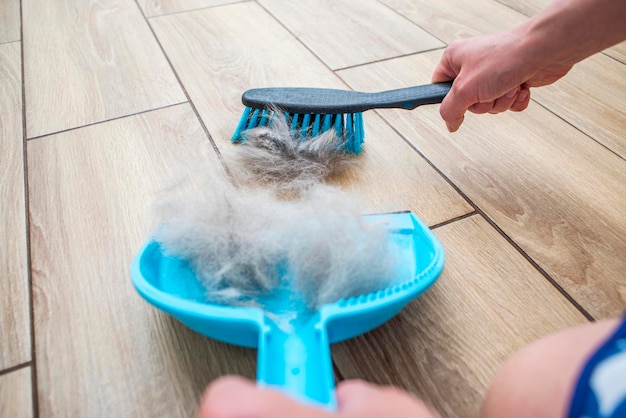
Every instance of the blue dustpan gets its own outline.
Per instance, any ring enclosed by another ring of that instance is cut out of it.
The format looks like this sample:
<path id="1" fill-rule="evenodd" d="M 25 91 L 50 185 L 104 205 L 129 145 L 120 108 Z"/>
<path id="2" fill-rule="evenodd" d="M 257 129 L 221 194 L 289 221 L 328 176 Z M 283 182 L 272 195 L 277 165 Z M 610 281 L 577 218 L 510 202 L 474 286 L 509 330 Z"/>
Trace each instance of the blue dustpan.
<path id="1" fill-rule="evenodd" d="M 382 324 L 399 312 L 406 304 L 421 294 L 433 284 L 443 269 L 444 259 L 443 248 L 432 232 L 411 212 L 369 216 L 378 221 L 383 221 L 389 233 L 388 242 L 397 259 L 393 272 L 393 286 L 370 293 L 324 305 L 316 312 L 296 316 L 266 314 L 263 309 L 223 306 L 207 302 L 206 289 L 199 283 L 190 267 L 184 260 L 166 255 L 158 243 L 150 239 L 135 257 L 131 270 L 132 281 L 138 292 L 150 303 L 175 317 L 190 328 L 211 338 L 235 345 L 258 348 L 257 380 L 259 384 L 277 387 L 303 402 L 315 404 L 333 410 L 335 405 L 333 369 L 330 353 L 330 344 L 357 336 Z M 274 296 L 276 300 L 266 301 L 275 305 L 283 304 L 287 312 L 293 302 L 288 297 Z M 271 312 L 277 312 L 274 305 Z"/>

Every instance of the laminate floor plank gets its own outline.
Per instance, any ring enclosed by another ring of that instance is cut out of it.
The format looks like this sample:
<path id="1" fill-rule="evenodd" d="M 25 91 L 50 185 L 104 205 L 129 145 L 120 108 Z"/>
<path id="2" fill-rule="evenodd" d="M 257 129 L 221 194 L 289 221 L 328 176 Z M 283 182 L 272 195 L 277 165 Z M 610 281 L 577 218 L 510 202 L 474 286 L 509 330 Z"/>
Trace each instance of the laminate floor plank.
<path id="1" fill-rule="evenodd" d="M 229 161 L 237 150 L 230 140 L 243 110 L 240 98 L 243 91 L 253 87 L 299 85 L 323 87 L 346 88 L 344 84 L 263 10 L 252 2 L 151 19 L 151 23 L 179 76 L 225 160 Z M 355 167 L 332 181 L 361 195 L 374 211 L 413 210 L 426 222 L 432 225 L 469 213 L 473 209 L 414 151 L 372 112 L 365 116 L 366 131 L 365 148 Z"/>
<path id="2" fill-rule="evenodd" d="M 446 249 L 446 264 L 442 275 L 432 288 L 387 323 L 367 334 L 334 346 L 333 351 L 335 361 L 344 378 L 359 378 L 382 384 L 389 384 L 405 388 L 423 399 L 445 417 L 476 417 L 486 389 L 502 362 L 520 348 L 534 340 L 562 329 L 585 323 L 585 318 L 489 224 L 481 216 L 473 216 L 435 229 L 435 233 Z M 480 250 L 476 250 L 476 243 L 480 243 Z"/>
<path id="3" fill-rule="evenodd" d="M 24 363 L 31 360 L 30 329 L 30 314 L 27 257 L 25 195 L 24 182 L 24 165 L 22 115 L 21 59 L 19 42 L 0 45 L 0 119 L 0 244 L 2 249 L 0 258 L 0 370 Z"/>
<path id="4" fill-rule="evenodd" d="M 150 17 L 193 10 L 209 7 L 219 6 L 227 4 L 240 2 L 243 0 L 139 0 L 139 4 L 146 17 Z"/>
<path id="5" fill-rule="evenodd" d="M 423 30 L 387 8 L 375 0 L 355 2 L 343 2 L 308 0 L 293 2 L 281 0 L 258 0 L 262 5 L 332 69 L 337 69 L 441 47 L 443 43 Z"/>
<path id="6" fill-rule="evenodd" d="M 567 75 L 552 85 L 537 89 L 533 89 L 531 96 L 542 105 L 622 157 L 626 160 L 626 138 L 624 134 L 626 130 L 626 65 L 604 54 L 599 53 L 575 65 Z"/>
<path id="7" fill-rule="evenodd" d="M 0 416 L 4 417 L 27 418 L 33 417 L 32 391 L 31 384 L 31 367 L 25 367 L 0 376 Z"/>
<path id="8" fill-rule="evenodd" d="M 20 40 L 20 4 L 19 0 L 0 0 L 0 44 L 12 42 Z"/>
<path id="9" fill-rule="evenodd" d="M 248 89 L 258 87 L 301 85 L 316 87 L 347 88 L 338 78 L 274 19 L 254 2 L 249 2 L 173 15 L 151 18 L 150 22 L 158 38 L 209 131 L 223 153 L 228 154 L 231 138 L 244 109 L 241 100 L 242 93 Z"/>
<path id="10" fill-rule="evenodd" d="M 330 179 L 330 182 L 358 195 L 368 207 L 363 209 L 367 212 L 389 212 L 411 210 L 430 226 L 435 225 L 468 214 L 474 210 L 437 172 L 406 143 L 374 112 L 364 115 L 365 122 L 366 142 L 365 149 L 358 158 L 356 164 L 334 178 Z"/>
<path id="11" fill-rule="evenodd" d="M 427 0 L 379 0 L 383 3 L 447 44 L 457 39 L 462 39 L 484 34 L 500 32 L 524 22 L 528 18 L 521 13 L 493 0 L 478 0 L 471 2 L 460 0 L 443 0 L 434 2 Z"/>
<path id="12" fill-rule="evenodd" d="M 135 3 L 119 0 L 104 2 L 87 2 L 76 0 L 41 2 L 33 0 L 23 0 L 24 26 L 24 60 L 27 134 L 30 138 L 183 102 L 186 98 L 139 9 Z"/>
<path id="13" fill-rule="evenodd" d="M 28 152 L 31 235 L 39 407 L 41 416 L 190 417 L 195 413 L 200 396 L 210 381 L 226 372 L 254 377 L 255 351 L 225 345 L 200 336 L 145 302 L 132 287 L 130 276 L 131 261 L 154 225 L 150 218 L 150 208 L 155 197 L 189 166 L 201 164 L 223 170 L 191 107 L 185 104 L 29 141 Z"/>
<path id="14" fill-rule="evenodd" d="M 498 2 L 507 6 L 524 14 L 529 17 L 534 15 L 544 8 L 549 4 L 551 0 L 497 0 Z"/>
<path id="15" fill-rule="evenodd" d="M 626 65 L 626 41 L 619 44 L 604 51 L 604 53 Z"/>
<path id="16" fill-rule="evenodd" d="M 602 318 L 621 314 L 626 306 L 626 239 L 626 224 L 623 219 L 626 203 L 626 161 L 540 106 L 532 103 L 526 112 L 495 115 L 468 115 L 460 131 L 453 135 L 447 132 L 435 106 L 419 108 L 411 112 L 396 110 L 378 111 L 381 116 L 411 142 L 540 266 L 594 317 Z M 341 71 L 340 76 L 355 89 L 366 90 L 421 84 L 428 81 L 427 70 L 433 68 L 440 58 L 441 51 L 426 53 Z"/>

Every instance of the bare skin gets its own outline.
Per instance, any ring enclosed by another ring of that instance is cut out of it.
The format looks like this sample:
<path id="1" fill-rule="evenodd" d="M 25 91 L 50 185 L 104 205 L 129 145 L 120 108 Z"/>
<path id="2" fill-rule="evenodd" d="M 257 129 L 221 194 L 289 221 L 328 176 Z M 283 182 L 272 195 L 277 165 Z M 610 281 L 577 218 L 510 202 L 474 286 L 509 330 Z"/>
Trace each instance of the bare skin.
<path id="1" fill-rule="evenodd" d="M 481 417 L 486 418 L 506 417 L 511 418 L 542 418 L 565 417 L 568 411 L 573 391 L 579 375 L 587 360 L 618 325 L 618 320 L 612 319 L 589 324 L 565 330 L 538 340 L 520 350 L 503 365 L 492 382 L 483 403 Z"/>
<path id="2" fill-rule="evenodd" d="M 543 86 L 553 83 L 568 73 L 575 64 L 588 57 L 626 39 L 626 3 L 622 0 L 555 0 L 542 11 L 522 25 L 501 33 L 456 41 L 448 46 L 432 76 L 433 82 L 455 80 L 450 92 L 441 104 L 440 113 L 451 133 L 461 126 L 466 111 L 477 113 L 499 113 L 507 110 L 521 111 L 527 108 L 530 98 L 530 88 Z"/>
<path id="3" fill-rule="evenodd" d="M 496 375 L 488 391 L 481 410 L 481 418 L 549 418 L 565 416 L 569 405 L 571 394 L 578 376 L 587 359 L 618 325 L 618 320 L 611 319 L 568 329 L 541 339 L 525 347 L 508 360 Z M 337 386 L 338 411 L 334 414 L 317 408 L 303 405 L 283 394 L 271 389 L 258 387 L 254 383 L 239 377 L 229 376 L 218 379 L 210 385 L 205 395 L 197 418 L 379 418 L 383 417 L 404 418 L 435 418 L 439 416 L 413 395 L 393 387 L 381 387 L 361 381 L 344 381 Z"/>
<path id="4" fill-rule="evenodd" d="M 381 418 L 385 417 L 402 418 L 438 418 L 420 400 L 405 392 L 393 387 L 380 387 L 361 381 L 346 381 L 339 384 L 336 390 L 338 409 L 337 413 L 330 413 L 320 409 L 303 405 L 274 390 L 258 387 L 253 383 L 239 377 L 229 376 L 217 380 L 208 388 L 201 406 L 198 418 L 356 418 Z"/>

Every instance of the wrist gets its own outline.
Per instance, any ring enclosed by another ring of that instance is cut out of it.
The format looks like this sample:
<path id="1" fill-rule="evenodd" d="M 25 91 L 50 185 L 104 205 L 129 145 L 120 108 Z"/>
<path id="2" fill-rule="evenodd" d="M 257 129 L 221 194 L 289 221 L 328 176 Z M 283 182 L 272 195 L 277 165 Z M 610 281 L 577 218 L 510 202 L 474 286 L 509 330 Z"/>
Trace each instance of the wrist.
<path id="1" fill-rule="evenodd" d="M 535 59 L 533 64 L 545 67 L 553 65 L 566 66 L 570 67 L 588 57 L 623 40 L 626 36 L 626 0 L 553 0 L 548 6 L 533 17 L 513 30 L 522 40 L 526 54 L 531 59 Z"/>
<path id="2" fill-rule="evenodd" d="M 578 43 L 573 43 L 569 40 L 567 35 L 568 31 L 563 27 L 563 23 L 557 20 L 553 20 L 551 16 L 543 16 L 540 18 L 534 18 L 511 30 L 519 40 L 520 56 L 523 60 L 522 66 L 530 69 L 539 70 L 556 66 L 566 66 L 570 67 L 585 57 L 579 57 L 580 51 Z"/>

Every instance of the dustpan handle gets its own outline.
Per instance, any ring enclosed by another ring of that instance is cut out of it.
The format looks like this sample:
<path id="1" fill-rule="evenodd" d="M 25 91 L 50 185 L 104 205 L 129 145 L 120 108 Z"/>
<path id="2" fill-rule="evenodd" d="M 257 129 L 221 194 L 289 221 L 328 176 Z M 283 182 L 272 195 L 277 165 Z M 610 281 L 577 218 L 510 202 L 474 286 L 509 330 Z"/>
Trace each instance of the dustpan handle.
<path id="1" fill-rule="evenodd" d="M 261 333 L 258 348 L 257 381 L 258 385 L 268 385 L 283 391 L 302 402 L 334 411 L 336 407 L 336 400 L 334 390 L 334 376 L 327 332 L 324 326 L 313 321 L 290 332 L 285 332 L 271 321 L 267 321 L 267 326 Z"/>

